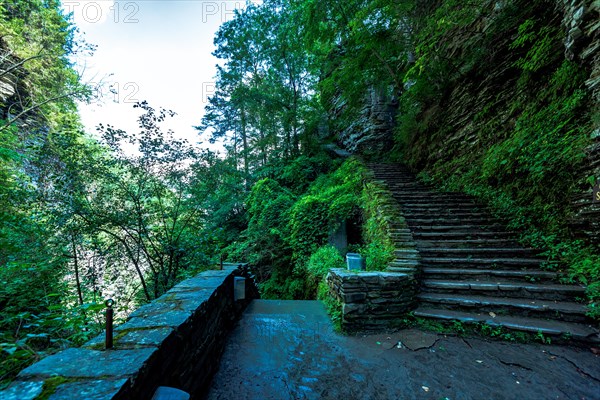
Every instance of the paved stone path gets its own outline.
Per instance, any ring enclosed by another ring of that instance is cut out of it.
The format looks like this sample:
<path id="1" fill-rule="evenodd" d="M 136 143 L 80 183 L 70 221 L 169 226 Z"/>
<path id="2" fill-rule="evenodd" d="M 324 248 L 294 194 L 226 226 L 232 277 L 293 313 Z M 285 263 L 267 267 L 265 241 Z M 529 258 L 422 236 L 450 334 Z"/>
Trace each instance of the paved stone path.
<path id="1" fill-rule="evenodd" d="M 255 300 L 250 306 L 229 339 L 219 370 L 213 381 L 207 400 L 279 399 L 338 399 L 343 400 L 362 399 L 496 399 L 600 399 L 600 357 L 585 349 L 533 344 L 527 345 L 490 341 L 478 338 L 458 338 L 411 330 L 385 335 L 346 337 L 335 333 L 321 303 L 316 301 L 277 301 Z"/>

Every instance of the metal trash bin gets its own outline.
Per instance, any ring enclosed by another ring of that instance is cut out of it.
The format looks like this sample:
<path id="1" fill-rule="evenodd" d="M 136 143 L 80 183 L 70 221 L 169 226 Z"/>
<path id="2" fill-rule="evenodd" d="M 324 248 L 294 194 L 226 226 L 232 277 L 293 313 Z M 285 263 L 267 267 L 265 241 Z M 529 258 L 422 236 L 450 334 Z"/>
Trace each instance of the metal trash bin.
<path id="1" fill-rule="evenodd" d="M 350 270 L 366 270 L 366 261 L 364 257 L 357 253 L 347 253 L 346 255 L 346 259 L 347 269 Z"/>

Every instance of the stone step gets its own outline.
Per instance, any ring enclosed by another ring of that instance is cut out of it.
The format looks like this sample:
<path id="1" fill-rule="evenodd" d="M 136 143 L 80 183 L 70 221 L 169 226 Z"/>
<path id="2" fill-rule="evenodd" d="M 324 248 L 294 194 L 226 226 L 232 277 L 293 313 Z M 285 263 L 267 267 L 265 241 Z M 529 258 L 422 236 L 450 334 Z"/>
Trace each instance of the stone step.
<path id="1" fill-rule="evenodd" d="M 402 227 L 392 227 L 389 231 L 390 234 L 411 234 L 412 232 L 412 230 L 410 228 Z M 400 225 L 398 224 L 396 224 L 396 226 Z"/>
<path id="2" fill-rule="evenodd" d="M 585 324 L 571 323 L 560 321 L 498 315 L 494 317 L 487 313 L 468 312 L 451 310 L 447 310 L 423 307 L 419 307 L 414 311 L 414 315 L 418 317 L 444 321 L 459 321 L 466 324 L 484 323 L 493 326 L 500 326 L 512 331 L 526 332 L 536 334 L 540 331 L 543 335 L 551 338 L 553 342 L 559 341 L 566 337 L 583 344 L 600 344 L 600 336 L 597 330 L 590 326 Z"/>
<path id="3" fill-rule="evenodd" d="M 375 169 L 374 172 L 376 176 L 382 176 L 388 179 L 410 179 L 413 181 L 418 181 L 413 173 L 406 169 L 404 170 L 383 170 Z"/>
<path id="4" fill-rule="evenodd" d="M 453 225 L 412 225 L 409 221 L 409 225 L 413 229 L 413 233 L 430 232 L 440 233 L 451 232 L 460 232 L 466 235 L 471 235 L 483 232 L 497 231 L 501 232 L 503 227 L 499 224 L 463 224 L 457 223 Z"/>
<path id="5" fill-rule="evenodd" d="M 424 279 L 421 282 L 423 291 L 426 292 L 464 294 L 493 296 L 496 297 L 511 297 L 529 299 L 536 299 L 552 301 L 568 301 L 577 297 L 581 298 L 585 298 L 585 287 L 574 285 L 548 284 L 543 284 L 520 282 L 513 282 L 498 280 L 446 280 Z"/>
<path id="6" fill-rule="evenodd" d="M 391 176 L 390 174 L 384 175 L 385 174 L 380 174 L 376 176 L 375 175 L 375 179 L 383 181 L 389 186 L 407 185 L 420 186 L 431 188 L 431 186 L 418 180 L 411 177 L 401 176 L 402 175 Z"/>
<path id="7" fill-rule="evenodd" d="M 524 316 L 525 317 L 559 319 L 570 322 L 586 322 L 588 319 L 585 314 L 587 310 L 584 305 L 573 302 L 562 302 L 538 299 L 529 299 L 472 295 L 442 294 L 444 293 L 421 293 L 417 296 L 420 301 L 422 306 L 430 308 L 439 308 L 463 311 L 492 312 L 498 315 Z"/>
<path id="8" fill-rule="evenodd" d="M 433 200 L 448 202 L 468 203 L 469 204 L 474 205 L 474 201 L 472 197 L 463 194 L 446 192 L 434 192 L 426 190 L 419 192 L 404 190 L 392 190 L 392 195 L 402 202 L 420 202 L 429 203 Z"/>
<path id="9" fill-rule="evenodd" d="M 439 216 L 431 215 L 426 218 L 418 218 L 409 215 L 405 215 L 405 218 L 409 226 L 417 226 L 440 225 L 453 225 L 457 226 L 472 225 L 491 225 L 498 224 L 499 220 L 490 216 L 484 217 L 479 217 L 475 216 L 469 217 L 456 218 L 452 216 Z"/>
<path id="10" fill-rule="evenodd" d="M 493 216 L 471 196 L 456 192 L 443 192 L 432 186 L 419 181 L 406 167 L 392 165 L 372 164 L 376 178 L 384 182 L 398 203 L 403 223 L 393 224 L 396 229 L 409 228 L 410 232 L 403 231 L 391 232 L 392 240 L 401 247 L 403 241 L 414 240 L 418 253 L 410 251 L 402 253 L 388 271 L 419 273 L 422 291 L 418 297 L 422 305 L 415 314 L 429 318 L 483 322 L 492 317 L 491 325 L 501 323 L 509 329 L 513 329 L 558 336 L 568 333 L 581 339 L 597 333 L 585 326 L 574 323 L 588 322 L 585 306 L 572 300 L 585 297 L 585 290 L 582 286 L 557 284 L 557 272 L 543 271 L 538 268 L 544 259 L 539 256 L 540 251 L 522 246 L 517 242 L 515 233 L 508 231 L 500 219 Z M 549 321 L 544 319 L 564 320 L 559 322 Z M 405 265 L 408 261 L 415 265 Z"/>
<path id="11" fill-rule="evenodd" d="M 407 236 L 405 237 L 392 237 L 391 239 L 392 243 L 396 249 L 397 248 L 413 247 L 416 249 L 416 247 L 414 247 L 414 240 L 413 240 L 412 236 Z"/>
<path id="12" fill-rule="evenodd" d="M 421 240 L 417 241 L 417 247 L 420 249 L 436 248 L 440 247 L 451 248 L 480 248 L 484 247 L 498 249 L 509 247 L 515 247 L 520 246 L 516 240 L 502 239 L 473 239 L 451 240 L 442 239 L 444 240 Z"/>
<path id="13" fill-rule="evenodd" d="M 426 212 L 431 210 L 436 211 L 452 210 L 457 212 L 462 211 L 466 212 L 473 211 L 482 211 L 486 212 L 487 210 L 484 206 L 476 204 L 472 202 L 456 202 L 444 201 L 435 203 L 429 202 L 421 202 L 403 201 L 399 203 L 401 209 L 411 212 L 414 211 L 422 211 Z"/>
<path id="14" fill-rule="evenodd" d="M 420 265 L 420 263 L 418 259 L 396 259 L 389 263 L 389 266 L 398 267 L 415 267 Z"/>
<path id="15" fill-rule="evenodd" d="M 539 267 L 541 262 L 540 259 L 532 258 L 505 258 L 499 257 L 487 258 L 479 257 L 475 258 L 467 257 L 429 257 L 421 256 L 421 263 L 423 266 L 434 267 L 461 268 L 471 268 L 500 269 L 504 268 L 513 269 Z"/>
<path id="16" fill-rule="evenodd" d="M 402 267 L 388 266 L 386 269 L 387 272 L 404 273 L 410 274 L 414 274 L 419 270 L 416 268 L 406 267 Z"/>
<path id="17" fill-rule="evenodd" d="M 483 206 L 470 201 L 451 201 L 447 199 L 442 199 L 438 201 L 428 201 L 424 199 L 421 201 L 417 201 L 407 200 L 403 201 L 396 196 L 392 195 L 392 196 L 399 204 L 401 209 L 408 211 L 425 211 L 451 210 L 467 212 L 472 211 L 482 211 L 487 212 L 488 210 Z"/>
<path id="18" fill-rule="evenodd" d="M 420 256 L 419 252 L 415 249 L 397 249 L 395 250 L 394 251 L 394 256 L 404 259 L 418 259 L 421 257 Z"/>
<path id="19" fill-rule="evenodd" d="M 411 205 L 405 204 L 400 206 L 400 209 L 405 218 L 409 218 L 413 215 L 417 213 L 423 214 L 427 217 L 438 216 L 448 216 L 452 217 L 454 214 L 461 213 L 488 212 L 484 208 L 472 206 L 432 205 L 427 206 L 417 205 Z"/>
<path id="20" fill-rule="evenodd" d="M 424 277 L 431 279 L 473 279 L 477 280 L 500 279 L 507 281 L 519 281 L 543 283 L 549 283 L 554 282 L 559 278 L 559 273 L 548 271 L 535 270 L 484 269 L 463 269 L 422 267 L 421 271 Z"/>
<path id="21" fill-rule="evenodd" d="M 424 231 L 420 232 L 411 232 L 418 244 L 422 240 L 432 241 L 433 240 L 459 240 L 482 239 L 510 239 L 514 237 L 515 233 L 499 230 L 494 231 L 462 232 L 459 231 L 439 232 Z"/>
<path id="22" fill-rule="evenodd" d="M 474 201 L 474 197 L 461 192 L 451 191 L 439 191 L 433 188 L 423 185 L 413 185 L 412 187 L 406 184 L 394 184 L 386 183 L 386 185 L 394 194 L 418 198 L 429 199 L 433 197 L 442 197 L 466 199 L 470 201 Z"/>
<path id="23" fill-rule="evenodd" d="M 406 186 L 423 185 L 422 183 L 414 179 L 409 178 L 393 177 L 385 177 L 382 175 L 376 177 L 376 179 L 383 180 L 386 184 L 388 186 Z M 425 187 L 429 187 L 426 184 Z"/>
<path id="24" fill-rule="evenodd" d="M 395 243 L 413 242 L 413 238 L 411 234 L 396 234 L 394 235 L 390 235 L 391 240 Z"/>
<path id="25" fill-rule="evenodd" d="M 403 210 L 403 216 L 407 219 L 417 219 L 421 218 L 425 219 L 441 217 L 462 218 L 483 218 L 487 217 L 491 218 L 491 216 L 488 212 L 482 211 L 460 211 L 458 212 L 450 210 L 444 210 L 441 212 L 421 211 Z"/>
<path id="26" fill-rule="evenodd" d="M 401 209 L 408 208 L 414 209 L 415 208 L 431 209 L 442 208 L 446 209 L 448 208 L 468 210 L 476 208 L 482 209 L 482 206 L 478 206 L 471 201 L 467 200 L 458 200 L 433 197 L 435 198 L 409 199 L 403 200 L 401 196 L 392 193 L 392 197 L 399 202 Z"/>
<path id="27" fill-rule="evenodd" d="M 413 191 L 417 193 L 422 192 L 431 192 L 432 188 L 426 185 L 414 182 L 404 183 L 397 182 L 393 183 L 384 181 L 387 188 L 391 191 Z"/>
<path id="28" fill-rule="evenodd" d="M 420 253 L 424 256 L 431 257 L 453 257 L 457 256 L 462 257 L 482 257 L 486 258 L 505 257 L 528 257 L 539 258 L 541 262 L 545 259 L 537 257 L 539 253 L 537 250 L 520 247 L 471 247 L 467 248 L 449 247 L 441 247 L 444 245 L 440 245 L 440 247 L 419 248 Z"/>
<path id="29" fill-rule="evenodd" d="M 408 233 L 412 232 L 412 231 L 408 225 L 408 224 L 402 221 L 397 221 L 399 222 L 393 222 L 389 223 L 390 229 L 396 231 L 396 232 L 400 231 L 401 232 Z"/>

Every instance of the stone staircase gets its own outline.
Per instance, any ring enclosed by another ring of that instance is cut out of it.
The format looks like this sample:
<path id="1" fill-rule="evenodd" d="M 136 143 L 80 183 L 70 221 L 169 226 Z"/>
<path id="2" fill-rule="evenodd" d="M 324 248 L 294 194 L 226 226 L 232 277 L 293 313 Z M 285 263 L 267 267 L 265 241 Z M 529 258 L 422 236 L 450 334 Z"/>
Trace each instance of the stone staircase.
<path id="1" fill-rule="evenodd" d="M 439 192 L 422 183 L 402 165 L 371 164 L 375 179 L 385 183 L 398 203 L 406 224 L 391 232 L 392 237 L 401 247 L 401 241 L 408 238 L 416 245 L 418 266 L 411 266 L 420 283 L 419 305 L 413 314 L 421 318 L 469 323 L 483 322 L 513 330 L 534 333 L 541 332 L 545 335 L 555 337 L 570 337 L 579 342 L 600 343 L 596 322 L 587 318 L 585 305 L 580 302 L 585 298 L 585 288 L 581 286 L 558 284 L 558 273 L 541 270 L 540 265 L 544 260 L 536 249 L 526 248 L 519 244 L 501 222 L 492 216 L 472 198 L 464 194 Z M 398 272 L 411 272 L 407 265 L 391 265 L 387 270 Z"/>

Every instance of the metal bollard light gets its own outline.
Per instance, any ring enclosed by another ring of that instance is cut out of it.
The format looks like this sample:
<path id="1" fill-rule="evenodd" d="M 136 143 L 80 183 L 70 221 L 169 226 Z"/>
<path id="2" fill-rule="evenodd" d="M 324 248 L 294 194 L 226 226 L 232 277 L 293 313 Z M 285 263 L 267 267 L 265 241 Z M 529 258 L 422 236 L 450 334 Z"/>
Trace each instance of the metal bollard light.
<path id="1" fill-rule="evenodd" d="M 106 308 L 107 306 L 106 313 L 106 326 L 105 349 L 113 349 L 113 321 L 114 309 L 113 311 L 114 300 L 108 298 L 105 302 Z"/>

